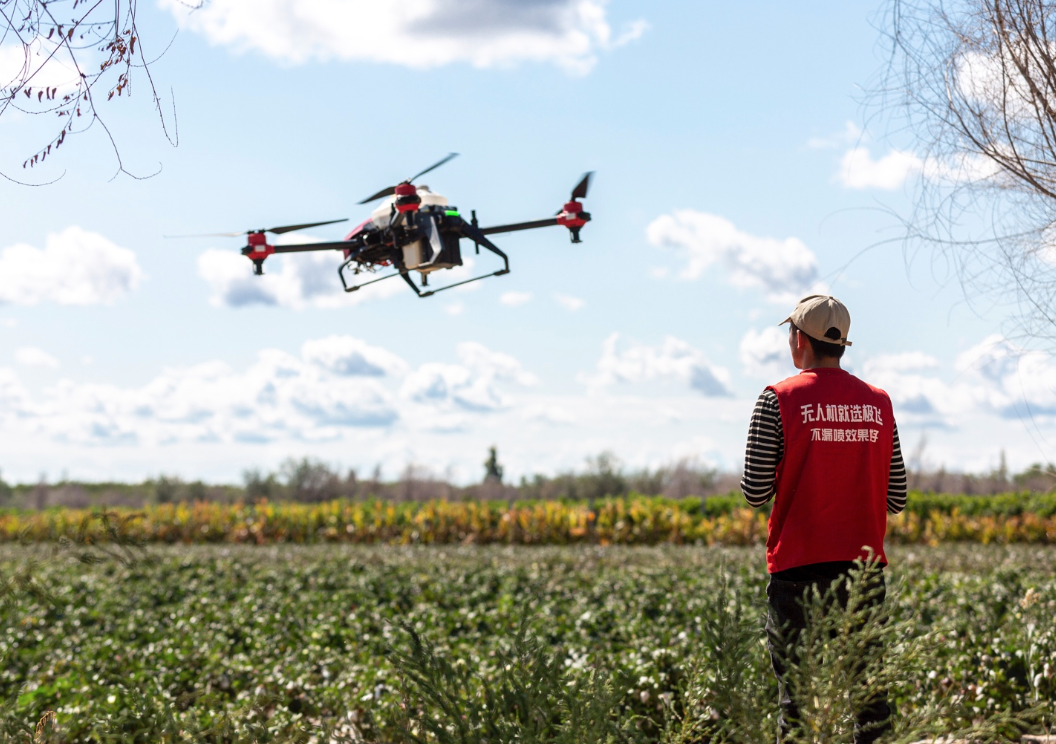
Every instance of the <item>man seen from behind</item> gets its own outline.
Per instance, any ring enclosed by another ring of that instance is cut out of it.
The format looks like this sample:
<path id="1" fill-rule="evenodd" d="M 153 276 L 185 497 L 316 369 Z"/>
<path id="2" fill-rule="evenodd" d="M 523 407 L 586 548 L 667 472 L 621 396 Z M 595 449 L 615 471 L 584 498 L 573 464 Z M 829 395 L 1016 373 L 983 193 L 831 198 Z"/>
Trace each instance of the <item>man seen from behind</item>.
<path id="1" fill-rule="evenodd" d="M 760 507 L 773 500 L 766 549 L 769 578 L 767 631 L 772 664 L 779 683 L 779 741 L 785 741 L 799 724 L 799 704 L 789 692 L 788 668 L 797 658 L 785 648 L 807 624 L 802 603 L 808 591 L 825 595 L 834 581 L 845 579 L 857 560 L 875 559 L 877 592 L 871 595 L 875 604 L 884 602 L 883 567 L 888 563 L 883 549 L 887 513 L 899 513 L 905 508 L 907 481 L 890 399 L 886 393 L 841 369 L 841 359 L 849 342 L 850 314 L 842 302 L 828 295 L 812 295 L 800 301 L 788 319 L 790 356 L 799 373 L 766 388 L 759 397 L 751 419 L 741 489 L 750 506 Z M 890 729 L 891 712 L 884 691 L 878 691 L 868 704 L 856 711 L 855 744 L 870 744 Z M 847 593 L 838 591 L 835 595 L 844 603 Z"/>

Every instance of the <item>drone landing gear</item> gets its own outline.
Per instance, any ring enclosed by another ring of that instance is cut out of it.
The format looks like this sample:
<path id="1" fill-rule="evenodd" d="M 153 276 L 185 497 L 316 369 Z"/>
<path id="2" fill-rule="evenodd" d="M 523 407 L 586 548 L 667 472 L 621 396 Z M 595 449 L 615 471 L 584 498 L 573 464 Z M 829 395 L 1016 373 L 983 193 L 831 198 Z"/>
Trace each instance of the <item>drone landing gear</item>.
<path id="1" fill-rule="evenodd" d="M 350 264 L 355 262 L 355 258 L 346 261 L 339 266 L 338 272 L 345 292 L 351 292 L 356 291 L 363 287 L 400 275 L 400 273 L 393 273 L 356 285 L 349 286 L 344 274 L 344 271 Z"/>
<path id="2" fill-rule="evenodd" d="M 505 266 L 497 271 L 491 272 L 450 284 L 440 288 L 423 292 L 414 283 L 409 274 L 409 270 L 401 270 L 401 274 L 406 282 L 419 297 L 429 297 L 439 292 L 494 276 L 499 276 L 510 273 L 508 256 L 487 238 L 477 225 L 466 221 L 459 216 L 451 216 L 448 223 L 461 239 L 463 237 L 471 240 L 475 243 L 478 255 L 481 246 L 502 258 Z M 423 275 L 422 287 L 428 286 L 427 275 Z"/>
<path id="3" fill-rule="evenodd" d="M 422 298 L 428 297 L 442 291 L 494 276 L 499 276 L 510 273 L 508 267 L 497 271 L 481 275 L 462 281 L 453 283 L 437 289 L 423 292 L 414 283 L 410 276 L 410 271 L 401 271 L 400 274 L 405 281 L 418 296 Z M 428 286 L 424 282 L 422 286 Z"/>

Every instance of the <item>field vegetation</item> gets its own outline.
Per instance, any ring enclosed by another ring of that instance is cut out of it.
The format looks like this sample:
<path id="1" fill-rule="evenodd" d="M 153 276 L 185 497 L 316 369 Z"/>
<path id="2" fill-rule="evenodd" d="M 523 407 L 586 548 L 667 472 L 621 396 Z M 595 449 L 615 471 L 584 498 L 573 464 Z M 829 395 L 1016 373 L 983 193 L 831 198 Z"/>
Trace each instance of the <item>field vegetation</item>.
<path id="1" fill-rule="evenodd" d="M 5 579 L 0 616 L 0 735 L 11 741 L 32 741 L 34 725 L 51 711 L 41 730 L 40 741 L 158 741 L 581 742 L 772 742 L 776 693 L 763 638 L 765 567 L 760 548 L 652 547 L 541 547 L 294 545 L 114 546 L 0 545 L 0 569 Z M 899 712 L 898 741 L 942 733 L 1044 731 L 1056 713 L 1056 549 L 1038 546 L 895 546 L 888 571 L 890 622 L 871 626 L 886 639 L 885 663 L 862 672 L 889 687 Z M 812 742 L 848 740 L 848 691 L 864 683 L 845 662 L 858 648 L 836 625 L 816 643 L 806 695 Z"/>
<path id="2" fill-rule="evenodd" d="M 562 544 L 649 545 L 664 543 L 712 545 L 749 545 L 765 543 L 767 512 L 748 508 L 740 496 L 673 499 L 632 494 L 626 497 L 551 501 L 455 501 L 401 502 L 336 500 L 322 503 L 225 503 L 202 501 L 131 508 L 0 510 L 0 542 L 33 542 L 126 540 L 136 543 L 252 543 L 513 544 L 530 545 Z M 932 495 L 913 492 L 903 513 L 889 518 L 888 541 L 896 543 L 933 545 L 951 541 L 1056 544 L 1056 494 L 1011 493 L 992 496 Z"/>

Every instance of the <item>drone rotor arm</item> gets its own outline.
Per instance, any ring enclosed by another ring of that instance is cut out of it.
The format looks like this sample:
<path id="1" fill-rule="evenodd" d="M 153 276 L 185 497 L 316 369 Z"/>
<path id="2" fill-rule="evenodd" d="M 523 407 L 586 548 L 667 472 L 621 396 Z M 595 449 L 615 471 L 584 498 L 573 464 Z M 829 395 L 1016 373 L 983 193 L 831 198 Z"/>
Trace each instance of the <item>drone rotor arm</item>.
<path id="1" fill-rule="evenodd" d="M 498 275 L 509 273 L 509 260 L 506 254 L 486 237 L 488 231 L 480 228 L 458 217 L 455 224 L 456 230 L 461 237 L 467 238 L 491 251 L 503 259 L 504 263 L 504 269 L 494 273 L 493 275 Z M 492 232 L 502 232 L 496 231 L 493 227 Z"/>
<path id="2" fill-rule="evenodd" d="M 559 225 L 559 223 L 556 217 L 540 220 L 481 228 L 479 228 L 479 232 L 483 235 L 497 234 Z"/>
<path id="3" fill-rule="evenodd" d="M 285 245 L 277 245 L 273 247 L 276 254 L 283 253 L 294 253 L 327 250 L 347 250 L 353 248 L 358 247 L 357 241 L 351 240 Z"/>

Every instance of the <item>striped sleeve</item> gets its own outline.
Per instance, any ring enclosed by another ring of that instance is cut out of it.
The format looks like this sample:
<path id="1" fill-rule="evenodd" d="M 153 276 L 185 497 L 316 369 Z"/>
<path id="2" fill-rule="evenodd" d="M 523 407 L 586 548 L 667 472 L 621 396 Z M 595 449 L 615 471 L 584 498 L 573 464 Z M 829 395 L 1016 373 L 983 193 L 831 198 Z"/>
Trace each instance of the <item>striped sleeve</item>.
<path id="1" fill-rule="evenodd" d="M 898 514 L 905 509 L 907 502 L 907 491 L 908 479 L 900 447 L 897 425 L 895 424 L 893 434 L 893 447 L 889 475 L 889 481 L 887 495 L 887 511 L 891 514 Z"/>
<path id="2" fill-rule="evenodd" d="M 783 456 L 783 436 L 779 405 L 776 394 L 772 389 L 766 389 L 759 397 L 755 406 L 750 423 L 745 458 L 744 472 L 741 482 L 741 490 L 749 505 L 757 508 L 763 506 L 772 499 L 775 493 L 776 468 Z"/>

